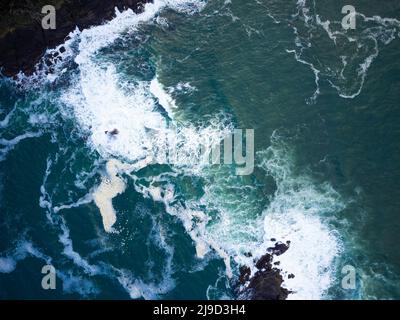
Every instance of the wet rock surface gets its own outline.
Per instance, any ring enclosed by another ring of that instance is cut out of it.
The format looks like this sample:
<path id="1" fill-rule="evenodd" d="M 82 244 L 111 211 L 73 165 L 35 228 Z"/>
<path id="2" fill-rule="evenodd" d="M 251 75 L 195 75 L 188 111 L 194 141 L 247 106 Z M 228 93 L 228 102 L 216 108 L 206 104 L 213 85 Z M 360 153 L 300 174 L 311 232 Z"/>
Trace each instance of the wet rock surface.
<path id="1" fill-rule="evenodd" d="M 77 27 L 81 30 L 90 26 L 100 24 L 114 16 L 116 7 L 120 10 L 130 8 L 136 12 L 140 12 L 143 8 L 143 5 L 152 0 L 32 0 L 17 0 L 9 1 L 5 0 L 0 3 L 0 12 L 2 19 L 0 23 L 0 62 L 1 74 L 8 76 L 14 76 L 20 71 L 26 74 L 30 74 L 34 71 L 34 67 L 43 55 L 47 48 L 52 48 L 64 42 L 67 35 Z M 53 5 L 56 10 L 56 29 L 50 29 L 46 30 L 42 28 L 42 19 L 46 14 L 41 13 L 43 5 Z"/>
<path id="2" fill-rule="evenodd" d="M 251 269 L 247 266 L 241 266 L 239 270 L 240 274 L 235 289 L 238 299 L 263 300 L 285 300 L 291 292 L 285 288 L 281 287 L 284 281 L 280 269 L 277 268 L 280 262 L 273 262 L 274 256 L 278 256 L 286 252 L 289 248 L 290 242 L 286 243 L 276 242 L 274 246 L 267 249 L 267 253 L 257 260 L 254 260 L 256 271 L 252 276 Z M 289 279 L 295 278 L 293 274 L 290 274 Z"/>

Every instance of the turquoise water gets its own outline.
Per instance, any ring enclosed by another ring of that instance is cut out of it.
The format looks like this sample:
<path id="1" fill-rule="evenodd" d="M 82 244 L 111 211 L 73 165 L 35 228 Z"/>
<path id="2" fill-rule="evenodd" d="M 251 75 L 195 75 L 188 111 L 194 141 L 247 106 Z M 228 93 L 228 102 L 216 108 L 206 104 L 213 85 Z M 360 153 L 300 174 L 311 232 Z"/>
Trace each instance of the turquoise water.
<path id="1" fill-rule="evenodd" d="M 262 256 L 274 238 L 291 242 L 290 249 L 275 260 L 280 262 L 285 286 L 293 291 L 290 299 L 400 299 L 399 283 L 400 257 L 396 246 L 400 227 L 398 215 L 400 163 L 399 86 L 400 6 L 397 1 L 356 1 L 357 23 L 355 30 L 344 31 L 341 25 L 343 1 L 177 1 L 155 1 L 140 16 L 126 10 L 104 25 L 71 34 L 58 55 L 62 58 L 50 69 L 38 67 L 36 75 L 12 81 L 4 78 L 0 83 L 1 132 L 0 175 L 0 298 L 80 299 L 87 298 L 127 299 L 212 299 L 233 298 L 232 285 L 241 264 L 253 266 L 253 259 Z M 217 140 L 233 128 L 255 129 L 255 171 L 249 176 L 235 176 L 235 167 L 227 165 L 200 166 L 189 161 L 170 164 L 150 164 L 138 166 L 148 148 L 154 147 L 153 133 L 168 129 L 178 132 L 179 148 L 188 160 L 197 158 L 192 148 L 199 144 L 198 136 L 208 136 Z M 105 228 L 94 198 L 111 159 L 117 159 L 124 190 L 112 200 L 117 219 L 110 233 Z M 41 268 L 51 263 L 58 273 L 56 290 L 43 290 Z M 356 271 L 356 288 L 349 290 L 342 289 L 342 267 L 352 265 Z M 103 132 L 118 128 L 119 134 L 112 139 Z"/>

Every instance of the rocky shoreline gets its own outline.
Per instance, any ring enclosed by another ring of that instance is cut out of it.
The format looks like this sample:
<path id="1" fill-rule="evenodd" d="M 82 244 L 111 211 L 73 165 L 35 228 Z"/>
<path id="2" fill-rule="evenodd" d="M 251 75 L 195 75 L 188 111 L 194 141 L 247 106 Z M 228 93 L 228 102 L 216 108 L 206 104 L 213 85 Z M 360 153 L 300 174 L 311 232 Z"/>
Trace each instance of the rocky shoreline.
<path id="1" fill-rule="evenodd" d="M 30 74 L 34 71 L 34 67 L 43 55 L 47 48 L 52 48 L 63 42 L 69 33 L 77 27 L 81 29 L 100 24 L 105 21 L 111 19 L 115 14 L 116 7 L 120 10 L 130 8 L 136 12 L 143 10 L 143 5 L 153 0 L 12 0 L 0 3 L 0 14 L 2 18 L 0 24 L 0 66 L 1 74 L 10 77 L 14 76 L 21 71 L 26 74 Z M 42 18 L 46 15 L 41 13 L 43 5 L 53 5 L 56 9 L 56 29 L 52 30 L 50 29 L 46 30 L 42 28 Z"/>

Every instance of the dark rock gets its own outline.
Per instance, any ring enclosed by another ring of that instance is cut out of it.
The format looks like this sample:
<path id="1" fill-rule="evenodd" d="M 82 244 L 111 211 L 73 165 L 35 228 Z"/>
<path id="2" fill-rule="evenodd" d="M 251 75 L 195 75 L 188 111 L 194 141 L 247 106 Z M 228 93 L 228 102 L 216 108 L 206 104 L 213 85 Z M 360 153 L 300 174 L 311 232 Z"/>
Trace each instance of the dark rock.
<path id="1" fill-rule="evenodd" d="M 0 14 L 2 18 L 0 22 L 0 66 L 2 74 L 8 76 L 14 76 L 20 71 L 26 74 L 32 74 L 35 66 L 48 48 L 52 48 L 65 41 L 67 35 L 77 27 L 80 29 L 86 28 L 93 25 L 97 25 L 112 18 L 115 14 L 115 6 L 120 10 L 130 8 L 137 12 L 141 11 L 144 3 L 152 1 L 150 0 L 109 0 L 105 1 L 101 0 L 37 0 L 35 1 L 27 0 L 4 1 L 0 5 Z M 41 25 L 41 20 L 45 15 L 41 13 L 41 8 L 45 5 L 53 5 L 56 9 L 56 29 L 52 30 L 44 30 Z M 65 48 L 61 47 L 60 52 L 64 52 Z"/>
<path id="2" fill-rule="evenodd" d="M 258 270 L 252 276 L 251 269 L 247 266 L 241 266 L 239 270 L 240 274 L 238 284 L 234 286 L 236 295 L 237 295 L 238 299 L 263 300 L 284 300 L 292 292 L 282 287 L 283 279 L 281 272 L 278 268 L 274 267 L 280 264 L 280 262 L 276 262 L 272 263 L 274 257 L 282 254 L 289 249 L 289 246 L 278 241 L 273 248 L 268 248 L 268 252 L 255 262 L 255 266 Z M 289 279 L 295 278 L 293 274 L 290 274 Z"/>
<path id="3" fill-rule="evenodd" d="M 272 257 L 273 259 L 272 255 L 268 254 L 266 254 L 258 260 L 255 265 L 256 265 L 256 268 L 260 270 L 263 269 L 270 269 L 271 267 Z"/>
<path id="4" fill-rule="evenodd" d="M 268 252 L 270 252 L 274 255 L 278 256 L 282 254 L 288 250 L 289 249 L 289 245 L 281 242 L 277 242 L 274 247 L 272 247 L 268 248 Z M 290 242 L 289 243 L 290 245 Z"/>
<path id="5" fill-rule="evenodd" d="M 290 292 L 290 291 L 282 287 L 283 279 L 278 269 L 272 269 L 265 272 L 257 272 L 255 276 L 251 278 L 250 283 L 248 287 L 252 293 L 252 300 L 285 300 Z"/>
<path id="6" fill-rule="evenodd" d="M 250 278 L 251 272 L 250 268 L 245 266 L 241 266 L 240 269 L 240 275 L 239 280 L 240 284 L 245 284 Z"/>
<path id="7" fill-rule="evenodd" d="M 114 129 L 110 131 L 105 131 L 106 134 L 113 136 L 119 134 L 119 130 L 115 128 L 116 129 Z"/>

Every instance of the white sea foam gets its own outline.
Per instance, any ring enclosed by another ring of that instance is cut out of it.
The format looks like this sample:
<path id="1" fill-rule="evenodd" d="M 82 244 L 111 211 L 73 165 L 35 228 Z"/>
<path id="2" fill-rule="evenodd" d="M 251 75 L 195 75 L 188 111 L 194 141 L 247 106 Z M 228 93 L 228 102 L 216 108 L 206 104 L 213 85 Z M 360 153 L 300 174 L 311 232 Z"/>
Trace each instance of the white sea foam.
<path id="1" fill-rule="evenodd" d="M 186 93 L 187 94 L 193 93 L 194 92 L 199 90 L 188 82 L 179 82 L 172 90 L 171 92 L 177 91 Z"/>
<path id="2" fill-rule="evenodd" d="M 57 270 L 57 275 L 62 281 L 62 288 L 65 293 L 79 293 L 82 297 L 86 297 L 99 294 L 100 292 L 99 288 L 96 286 L 92 280 L 85 278 L 81 276 L 75 275 L 70 271 Z"/>
<path id="3" fill-rule="evenodd" d="M 84 258 L 77 252 L 73 249 L 73 245 L 72 241 L 70 237 L 70 232 L 63 219 L 62 218 L 62 222 L 60 226 L 63 232 L 59 236 L 59 242 L 64 246 L 63 250 L 63 254 L 74 262 L 78 266 L 82 268 L 87 274 L 94 275 L 100 273 L 100 269 L 97 265 L 92 265 Z"/>
<path id="4" fill-rule="evenodd" d="M 163 87 L 163 85 L 158 81 L 157 77 L 151 81 L 150 86 L 150 92 L 156 97 L 157 97 L 159 102 L 163 107 L 166 111 L 171 119 L 173 119 L 173 112 L 177 107 L 175 102 L 169 94 L 167 94 Z"/>
<path id="5" fill-rule="evenodd" d="M 135 14 L 131 9 L 122 12 L 116 11 L 116 17 L 104 25 L 96 26 L 82 31 L 80 38 L 79 53 L 75 60 L 80 65 L 88 63 L 88 59 L 100 49 L 112 43 L 121 36 L 124 31 L 134 31 L 140 23 L 146 23 L 157 17 L 157 14 L 163 9 L 167 7 L 179 11 L 189 13 L 200 10 L 205 4 L 205 2 L 200 0 L 156 0 L 152 2 L 145 4 L 143 12 L 139 14 Z"/>
<path id="6" fill-rule="evenodd" d="M 212 249 L 224 260 L 226 267 L 226 273 L 228 277 L 232 277 L 233 274 L 229 255 L 224 249 L 224 244 L 218 243 L 215 237 L 208 234 L 206 229 L 206 225 L 210 218 L 202 211 L 197 208 L 197 205 L 191 205 L 188 201 L 183 205 L 176 200 L 177 193 L 173 184 L 169 182 L 170 178 L 167 174 L 148 178 L 147 181 L 151 185 L 147 186 L 140 184 L 135 184 L 135 189 L 146 197 L 155 201 L 163 203 L 167 212 L 172 215 L 178 217 L 182 222 L 184 228 L 194 242 L 198 259 L 199 258 L 203 258 L 210 249 Z"/>
<path id="7" fill-rule="evenodd" d="M 16 260 L 11 257 L 7 257 L 0 257 L 0 272 L 3 273 L 10 273 L 14 271 L 17 263 Z"/>
<path id="8" fill-rule="evenodd" d="M 48 256 L 35 247 L 31 241 L 24 239 L 20 239 L 17 243 L 14 249 L 9 251 L 7 255 L 0 258 L 0 273 L 9 273 L 13 272 L 16 268 L 18 262 L 23 260 L 29 257 L 34 257 L 43 260 L 48 264 L 51 264 L 52 259 Z"/>
<path id="9" fill-rule="evenodd" d="M 17 243 L 14 249 L 10 250 L 6 256 L 0 257 L 0 273 L 10 273 L 16 270 L 17 263 L 29 257 L 34 257 L 43 260 L 45 264 L 50 265 L 53 263 L 53 259 L 44 253 L 30 241 L 25 239 L 20 239 Z M 62 280 L 63 290 L 64 292 L 69 293 L 77 292 L 83 296 L 100 293 L 95 286 L 92 281 L 83 278 L 79 276 L 75 276 L 71 271 L 65 271 L 60 268 L 57 268 L 57 277 Z"/>
<path id="10" fill-rule="evenodd" d="M 151 300 L 158 299 L 160 295 L 166 294 L 175 287 L 174 283 L 167 280 L 165 280 L 159 283 L 147 283 L 140 279 L 135 278 L 131 272 L 127 270 L 122 269 L 118 271 L 120 275 L 117 278 L 120 283 L 125 289 L 129 294 L 132 299 L 136 299 L 143 298 L 147 300 Z"/>
<path id="11" fill-rule="evenodd" d="M 197 258 L 203 258 L 212 250 L 225 261 L 227 277 L 231 277 L 233 273 L 231 262 L 232 257 L 237 263 L 251 264 L 253 262 L 243 254 L 251 250 L 256 255 L 264 254 L 268 246 L 267 237 L 279 237 L 293 241 L 291 249 L 280 259 L 285 272 L 296 273 L 296 279 L 288 280 L 287 286 L 296 292 L 290 297 L 299 298 L 321 298 L 325 291 L 331 284 L 331 265 L 340 248 L 336 238 L 318 217 L 326 208 L 333 210 L 336 199 L 313 188 L 311 182 L 304 184 L 298 193 L 294 193 L 294 185 L 289 185 L 283 182 L 271 205 L 263 211 L 257 190 L 239 180 L 224 180 L 229 174 L 229 170 L 224 174 L 201 167 L 189 166 L 185 164 L 174 167 L 191 175 L 200 175 L 207 180 L 204 194 L 200 201 L 188 200 L 183 204 L 177 200 L 178 194 L 172 181 L 175 177 L 167 174 L 149 177 L 146 184 L 140 183 L 132 168 L 125 168 L 119 171 L 133 178 L 136 191 L 155 201 L 163 203 L 168 213 L 177 217 L 181 220 L 186 231 L 194 241 Z M 91 134 L 89 142 L 104 158 L 116 157 L 133 164 L 145 158 L 153 142 L 148 129 L 159 132 L 168 129 L 164 118 L 155 108 L 157 102 L 164 108 L 171 119 L 177 107 L 174 100 L 156 78 L 148 84 L 144 82 L 129 86 L 117 76 L 115 69 L 112 65 L 101 65 L 92 59 L 92 55 L 98 50 L 98 45 L 107 45 L 124 29 L 119 25 L 116 32 L 101 38 L 99 42 L 94 40 L 99 31 L 94 29 L 85 33 L 80 53 L 76 60 L 79 64 L 81 72 L 74 87 L 63 96 L 65 103 L 72 107 L 78 121 Z M 154 297 L 154 292 L 165 292 L 170 286 L 169 281 L 156 285 L 146 284 L 126 271 L 121 271 L 118 280 L 127 290 L 132 298 L 144 297 L 149 298 Z M 190 146 L 198 146 L 199 142 L 196 138 L 200 134 L 215 136 L 216 140 L 221 139 L 224 126 L 218 125 L 214 127 L 197 128 L 176 126 L 177 139 L 183 142 L 188 159 L 196 153 L 191 151 Z M 111 203 L 111 198 L 125 189 L 124 181 L 113 172 L 108 174 L 115 178 L 115 184 L 111 181 L 108 186 L 118 186 L 107 198 L 108 209 L 102 213 L 106 218 L 105 228 L 109 231 L 115 220 L 115 213 Z M 315 98 L 319 93 L 319 71 L 314 67 L 317 87 Z M 202 207 L 219 212 L 214 220 Z M 118 129 L 118 135 L 110 136 L 103 132 Z M 84 49 L 89 38 L 91 45 L 96 42 L 95 48 Z M 275 170 L 287 170 L 278 163 L 274 163 Z M 325 239 L 324 248 L 315 239 Z M 131 17 L 122 19 L 132 25 Z M 101 28 L 115 28 L 112 23 Z M 102 190 L 105 184 L 104 179 L 98 190 Z M 314 66 L 304 60 L 304 64 Z M 272 162 L 269 166 L 266 170 L 271 170 Z M 307 196 L 311 199 L 306 203 Z"/>
<path id="12" fill-rule="evenodd" d="M 79 49 L 74 61 L 79 65 L 79 72 L 72 85 L 61 98 L 66 107 L 61 113 L 68 118 L 72 110 L 75 118 L 84 131 L 89 133 L 88 144 L 107 160 L 106 171 L 101 183 L 93 192 L 92 197 L 100 209 L 106 231 L 111 231 L 116 218 L 116 213 L 112 205 L 112 198 L 125 190 L 125 184 L 120 175 L 129 174 L 149 164 L 148 151 L 152 146 L 154 136 L 148 133 L 167 129 L 166 120 L 156 109 L 157 101 L 171 116 L 175 107 L 173 100 L 164 90 L 161 84 L 155 79 L 151 82 L 139 82 L 128 84 L 119 78 L 113 65 L 96 61 L 96 54 L 100 49 L 111 44 L 124 32 L 134 32 L 139 23 L 151 21 L 164 6 L 189 13 L 199 9 L 203 5 L 202 1 L 156 1 L 146 4 L 144 13 L 136 14 L 129 10 L 117 14 L 115 18 L 108 23 L 72 34 L 70 38 L 79 44 Z M 118 279 L 127 290 L 132 298 L 153 298 L 172 289 L 173 283 L 170 277 L 166 277 L 159 283 L 147 283 L 134 277 L 131 273 L 125 270 L 115 270 Z M 77 253 L 73 248 L 68 229 L 64 221 L 57 219 L 62 230 L 59 239 L 64 247 L 63 253 L 88 274 L 96 274 L 105 272 L 100 267 L 91 264 Z M 87 203 L 92 199 L 88 195 L 70 205 L 53 206 L 50 195 L 44 187 L 52 164 L 50 160 L 42 188 L 41 206 L 47 209 L 49 217 L 61 210 Z M 172 201 L 173 197 L 164 192 L 159 192 L 155 189 L 149 189 L 149 193 L 156 199 Z M 178 134 L 186 142 L 190 142 L 187 138 L 194 134 L 194 129 L 182 128 Z M 171 273 L 171 258 L 167 258 L 166 275 Z M 105 132 L 118 129 L 118 134 L 112 135 Z M 168 256 L 172 257 L 171 251 Z"/>
<path id="13" fill-rule="evenodd" d="M 100 185 L 94 190 L 93 195 L 94 202 L 98 207 L 103 221 L 103 225 L 106 232 L 110 232 L 114 231 L 112 227 L 115 223 L 117 218 L 112 203 L 112 199 L 125 191 L 126 185 L 124 181 L 118 174 L 122 172 L 127 172 L 136 171 L 141 169 L 149 164 L 149 160 L 144 159 L 144 160 L 137 162 L 133 165 L 125 164 L 116 159 L 110 159 L 106 165 L 106 176 L 103 177 Z"/>
<path id="14" fill-rule="evenodd" d="M 296 279 L 287 280 L 287 286 L 295 291 L 291 298 L 321 298 L 331 283 L 331 269 L 334 258 L 340 251 L 340 241 L 330 230 L 319 216 L 341 208 L 333 190 L 327 188 L 319 190 L 307 178 L 300 182 L 287 168 L 286 155 L 281 153 L 271 161 L 262 164 L 264 170 L 272 173 L 278 184 L 278 190 L 269 206 L 264 206 L 263 197 L 252 184 L 238 177 L 227 179 L 231 174 L 228 167 L 224 172 L 200 166 L 190 166 L 186 160 L 180 164 L 175 165 L 170 173 L 138 179 L 134 172 L 149 164 L 148 151 L 155 145 L 152 133 L 168 130 L 166 119 L 156 110 L 157 103 L 161 105 L 172 119 L 177 106 L 175 101 L 157 79 L 130 84 L 121 79 L 112 64 L 96 59 L 96 54 L 102 48 L 111 44 L 124 32 L 134 32 L 139 23 L 147 22 L 156 17 L 160 9 L 166 6 L 190 12 L 195 1 L 156 1 L 152 4 L 147 4 L 144 13 L 135 15 L 132 11 L 118 12 L 116 18 L 104 25 L 74 33 L 73 37 L 79 38 L 79 51 L 75 59 L 79 66 L 79 71 L 72 85 L 61 98 L 66 107 L 64 114 L 71 110 L 78 123 L 89 135 L 88 144 L 108 161 L 105 178 L 93 194 L 102 214 L 106 231 L 110 231 L 115 221 L 116 212 L 112 206 L 112 198 L 125 190 L 125 183 L 118 174 L 133 178 L 135 189 L 145 197 L 164 204 L 166 211 L 180 219 L 185 230 L 193 240 L 198 259 L 205 257 L 213 251 L 225 261 L 227 277 L 234 275 L 231 264 L 233 258 L 238 264 L 252 264 L 252 260 L 244 254 L 250 250 L 255 257 L 263 255 L 269 244 L 268 237 L 280 237 L 292 241 L 292 246 L 280 259 L 284 272 L 295 273 Z M 205 134 L 218 142 L 231 128 L 224 124 L 218 123 L 202 127 L 174 125 L 176 136 L 188 160 L 196 156 L 193 148 L 199 145 L 198 137 Z M 169 291 L 175 285 L 169 276 L 158 283 L 148 283 L 135 277 L 129 270 L 115 270 L 118 280 L 133 298 L 154 298 Z M 205 181 L 204 195 L 199 199 L 189 199 L 183 200 L 173 181 L 181 173 L 192 176 L 201 176 Z M 90 263 L 73 249 L 68 229 L 64 222 L 60 240 L 64 247 L 63 254 L 89 274 L 104 273 L 102 269 Z M 52 212 L 62 207 L 52 207 L 50 195 L 42 188 L 41 206 Z M 319 71 L 312 62 L 302 61 L 314 70 L 317 88 L 313 98 L 319 94 Z M 167 260 L 166 274 L 171 275 L 171 260 Z M 110 135 L 104 133 L 118 128 L 118 134 Z M 323 245 L 317 239 L 325 239 Z M 144 165 L 136 165 L 145 160 Z M 306 23 L 311 23 L 307 17 Z"/>
<path id="15" fill-rule="evenodd" d="M 53 207 L 54 214 L 55 213 L 57 213 L 61 210 L 76 208 L 81 206 L 85 204 L 91 203 L 93 200 L 93 198 L 91 194 L 88 194 L 79 199 L 75 202 L 68 204 L 64 204 L 56 206 Z"/>
<path id="16" fill-rule="evenodd" d="M 87 202 L 91 198 L 91 194 L 84 197 L 79 201 L 71 205 L 67 205 L 53 206 L 51 196 L 52 192 L 46 191 L 46 183 L 51 171 L 53 161 L 49 160 L 41 189 L 42 195 L 40 205 L 48 211 L 47 214 L 50 222 L 61 229 L 59 236 L 59 241 L 63 246 L 62 254 L 77 267 L 81 270 L 88 276 L 101 275 L 117 280 L 128 292 L 132 298 L 156 298 L 160 294 L 165 293 L 174 287 L 174 282 L 171 277 L 172 259 L 172 253 L 168 246 L 163 244 L 164 239 L 160 238 L 157 243 L 165 249 L 167 253 L 167 258 L 165 266 L 164 278 L 158 283 L 154 281 L 149 284 L 134 277 L 130 271 L 118 269 L 109 264 L 102 262 L 96 264 L 89 262 L 88 258 L 93 258 L 100 252 L 112 250 L 112 248 L 105 248 L 103 243 L 102 248 L 91 253 L 88 257 L 84 257 L 74 249 L 73 242 L 70 236 L 70 231 L 64 219 L 60 216 L 52 216 L 62 209 L 66 209 L 80 205 Z M 61 278 L 63 286 L 64 293 L 72 293 L 76 292 L 85 297 L 99 294 L 100 290 L 92 280 L 88 279 L 84 276 L 74 274 L 72 270 L 63 270 L 57 268 L 57 275 Z M 14 255 L 0 258 L 1 272 L 11 272 L 15 267 L 16 263 Z M 126 165 L 116 160 L 109 162 L 116 167 L 110 170 L 127 170 L 132 169 L 132 165 Z"/>
<path id="17" fill-rule="evenodd" d="M 273 176 L 277 184 L 277 190 L 271 202 L 264 211 L 264 229 L 265 233 L 263 245 L 257 251 L 260 257 L 267 247 L 274 247 L 270 239 L 275 238 L 282 242 L 290 241 L 289 250 L 282 255 L 274 258 L 276 262 L 280 260 L 280 267 L 284 273 L 285 286 L 294 292 L 289 295 L 289 299 L 322 299 L 334 281 L 334 274 L 336 270 L 335 259 L 342 253 L 342 240 L 327 224 L 328 218 L 334 213 L 344 209 L 345 205 L 336 191 L 326 184 L 318 186 L 307 176 L 294 176 L 291 166 L 290 151 L 273 136 L 273 144 L 269 149 L 258 154 L 261 158 L 260 167 Z M 295 275 L 294 279 L 287 278 L 290 273 Z"/>
<path id="18" fill-rule="evenodd" d="M 0 257 L 0 273 L 10 273 L 15 271 L 18 262 L 30 257 L 34 257 L 43 260 L 45 264 L 52 265 L 53 259 L 44 253 L 30 241 L 25 239 L 20 239 L 17 243 L 14 249 L 9 251 L 8 255 L 4 257 Z M 86 296 L 90 294 L 97 294 L 99 291 L 91 281 L 82 277 L 73 275 L 72 271 L 65 271 L 60 268 L 57 268 L 57 278 L 61 278 L 64 292 L 69 293 L 77 292 L 83 296 Z"/>
<path id="19" fill-rule="evenodd" d="M 113 159 L 108 161 L 106 168 L 107 172 L 107 176 L 102 178 L 102 181 L 100 185 L 94 192 L 93 196 L 94 200 L 100 211 L 102 217 L 103 223 L 104 228 L 106 232 L 111 232 L 113 231 L 112 227 L 116 221 L 116 213 L 113 207 L 112 203 L 112 199 L 120 193 L 124 192 L 126 185 L 122 178 L 118 177 L 118 169 L 114 161 L 117 161 Z"/>
<path id="20" fill-rule="evenodd" d="M 226 277 L 224 273 L 219 272 L 219 276 L 214 284 L 208 286 L 206 293 L 207 300 L 235 300 L 235 298 L 231 296 L 229 296 L 228 292 L 230 292 L 230 284 Z"/>
<path id="21" fill-rule="evenodd" d="M 124 93 L 123 89 L 118 87 L 118 79 L 113 66 L 107 66 L 106 71 L 93 64 L 88 64 L 76 86 L 64 95 L 63 99 L 69 106 L 73 106 L 74 113 L 79 123 L 90 132 L 90 141 L 95 149 L 104 157 L 120 157 L 134 162 L 147 156 L 147 150 L 152 147 L 146 130 L 150 129 L 157 130 L 165 125 L 165 121 L 161 115 L 154 111 L 154 102 L 148 92 L 148 84 L 141 83 L 134 87 L 128 88 L 129 92 Z M 118 135 L 112 136 L 104 133 L 115 129 L 119 131 Z"/>
<path id="22" fill-rule="evenodd" d="M 39 199 L 39 206 L 46 210 L 46 216 L 49 222 L 52 226 L 61 228 L 61 232 L 58 236 L 58 240 L 63 246 L 62 254 L 69 258 L 72 262 L 85 271 L 88 275 L 93 275 L 101 273 L 101 268 L 95 265 L 92 265 L 76 251 L 73 248 L 73 243 L 70 237 L 70 231 L 66 224 L 65 219 L 59 215 L 54 215 L 62 209 L 65 209 L 69 206 L 53 206 L 52 197 L 51 198 L 52 192 L 47 191 L 47 183 L 52 170 L 53 163 L 58 161 L 58 153 L 53 161 L 48 157 L 46 169 L 40 189 L 41 195 Z M 83 197 L 81 202 L 86 203 L 89 201 Z M 74 207 L 79 206 L 76 204 L 75 205 L 71 205 L 68 207 Z"/>
<path id="23" fill-rule="evenodd" d="M 52 199 L 50 193 L 47 191 L 46 186 L 48 180 L 51 173 L 51 169 L 53 164 L 52 158 L 48 157 L 46 163 L 46 168 L 40 188 L 39 206 L 44 209 L 46 210 L 46 218 L 49 220 L 47 221 L 53 225 L 57 224 L 56 223 L 56 219 L 53 218 L 53 208 Z M 55 159 L 55 163 L 57 161 L 58 157 L 58 155 L 56 155 Z"/>
<path id="24" fill-rule="evenodd" d="M 185 11 L 194 9 L 190 4 L 201 2 L 185 1 L 155 1 L 155 3 L 146 5 L 144 13 L 137 15 L 130 11 L 117 14 L 117 17 L 107 24 L 82 31 L 80 35 L 80 50 L 75 60 L 79 65 L 80 73 L 73 87 L 64 94 L 62 99 L 66 105 L 72 108 L 76 118 L 81 126 L 90 133 L 89 142 L 96 151 L 105 158 L 119 158 L 132 164 L 136 164 L 143 160 L 149 162 L 149 152 L 155 145 L 157 150 L 165 154 L 169 152 L 169 146 L 160 144 L 159 133 L 172 134 L 176 144 L 183 147 L 174 164 L 184 166 L 199 157 L 198 148 L 204 136 L 210 136 L 212 141 L 220 141 L 226 131 L 220 132 L 219 128 L 205 127 L 201 133 L 195 127 L 181 127 L 168 131 L 166 120 L 156 109 L 156 101 L 167 111 L 171 119 L 176 105 L 174 101 L 156 78 L 149 83 L 141 82 L 134 85 L 127 84 L 118 77 L 114 66 L 109 64 L 101 65 L 92 56 L 101 48 L 113 42 L 125 30 L 134 28 L 138 23 L 148 21 L 166 4 L 174 9 L 181 8 Z M 96 203 L 100 209 L 106 231 L 110 231 L 116 220 L 116 214 L 111 202 L 113 197 L 125 190 L 124 181 L 118 177 L 115 172 L 108 172 L 107 176 L 93 194 Z M 148 193 L 157 201 L 161 198 L 161 191 L 157 189 L 149 189 Z M 205 254 L 206 248 L 205 244 L 199 244 L 197 248 L 200 256 Z M 118 163 L 119 171 L 128 173 L 135 168 L 122 168 L 122 163 Z M 118 135 L 109 135 L 104 132 L 118 129 Z M 158 134 L 154 140 L 154 132 Z"/>
<path id="25" fill-rule="evenodd" d="M 304 204 L 293 203 L 292 199 L 287 208 L 279 208 L 276 212 L 274 207 L 267 209 L 264 223 L 265 227 L 266 241 L 272 236 L 282 241 L 290 241 L 290 249 L 283 255 L 275 258 L 275 261 L 281 261 L 279 267 L 285 272 L 284 277 L 285 282 L 284 286 L 290 289 L 293 293 L 289 295 L 289 299 L 322 299 L 327 290 L 331 287 L 335 280 L 334 274 L 335 270 L 334 260 L 341 252 L 341 248 L 336 235 L 325 225 L 317 215 L 309 214 Z M 274 202 L 288 201 L 278 197 Z M 287 278 L 290 273 L 296 276 L 292 279 Z M 269 246 L 273 247 L 272 242 Z"/>
<path id="26" fill-rule="evenodd" d="M 16 109 L 16 106 L 14 106 L 14 108 L 3 118 L 4 119 L 0 121 L 0 128 L 2 128 L 2 129 L 8 126 L 10 120 L 14 113 Z"/>

